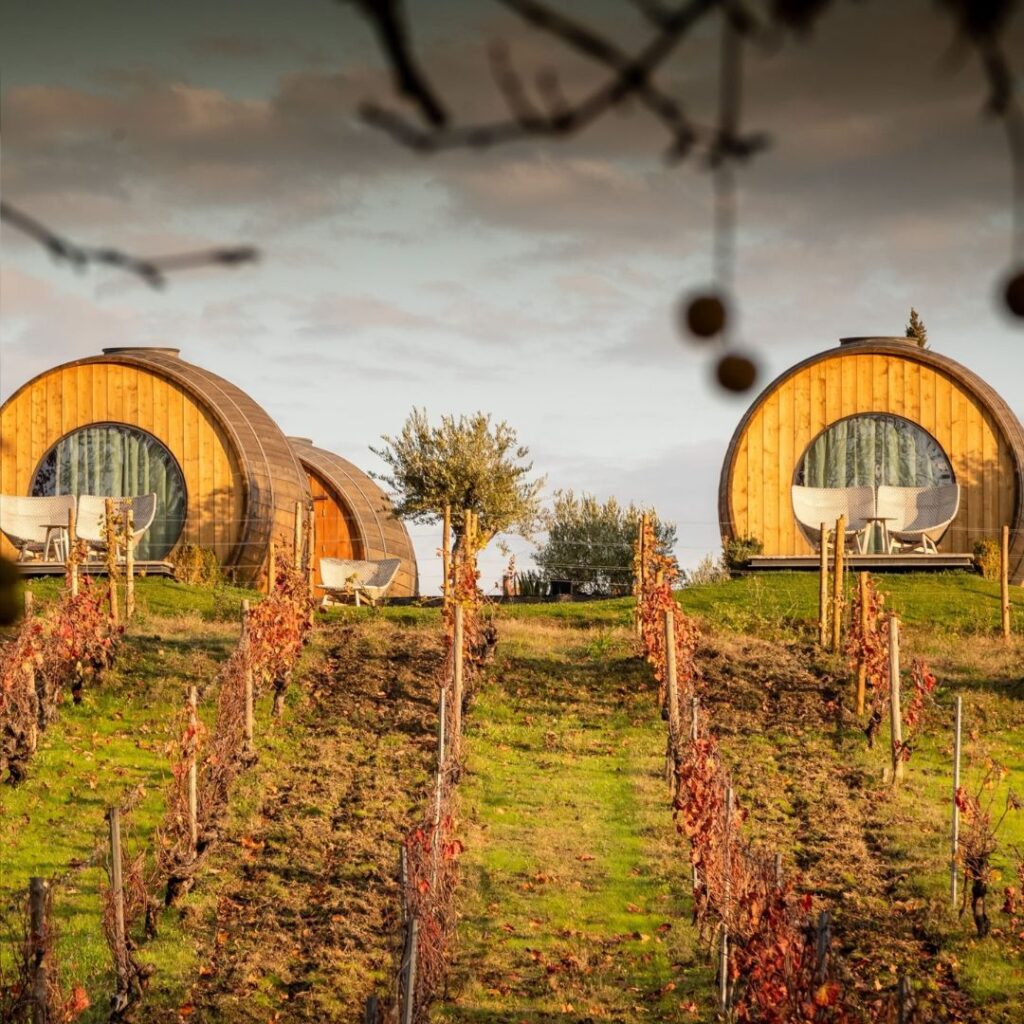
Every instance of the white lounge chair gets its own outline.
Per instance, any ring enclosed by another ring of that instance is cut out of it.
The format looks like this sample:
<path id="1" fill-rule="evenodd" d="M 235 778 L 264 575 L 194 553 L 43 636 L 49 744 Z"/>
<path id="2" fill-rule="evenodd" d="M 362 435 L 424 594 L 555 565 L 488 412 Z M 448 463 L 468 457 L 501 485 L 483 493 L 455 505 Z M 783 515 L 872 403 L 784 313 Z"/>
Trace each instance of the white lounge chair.
<path id="1" fill-rule="evenodd" d="M 859 551 L 863 552 L 866 536 L 867 520 L 875 514 L 874 488 L 870 486 L 861 486 L 842 488 L 822 488 L 793 485 L 792 490 L 792 502 L 795 517 L 817 547 L 821 543 L 820 526 L 823 521 L 833 530 L 840 515 L 846 515 L 845 542 L 847 547 L 852 540 Z"/>
<path id="2" fill-rule="evenodd" d="M 52 553 L 55 560 L 63 560 L 66 554 L 66 541 L 69 510 L 75 506 L 75 497 L 70 495 L 50 496 L 27 496 L 0 495 L 0 530 L 19 551 L 19 561 L 26 560 L 29 555 L 41 554 L 44 559 Z"/>
<path id="3" fill-rule="evenodd" d="M 372 605 L 385 596 L 393 582 L 400 566 L 400 558 L 391 558 L 374 561 L 351 560 L 332 558 L 322 558 L 319 563 L 320 573 L 323 582 L 318 586 L 326 592 L 321 606 L 326 606 L 330 597 L 354 595 L 356 605 L 360 605 L 360 596 L 366 596 Z"/>
<path id="4" fill-rule="evenodd" d="M 106 551 L 106 496 L 82 494 L 78 499 L 76 530 L 78 538 L 86 541 L 90 553 Z M 133 524 L 132 545 L 136 545 L 141 537 L 151 525 L 155 517 L 157 498 L 155 493 L 144 495 L 113 498 L 115 512 L 124 513 L 130 505 L 133 513 Z"/>
<path id="5" fill-rule="evenodd" d="M 880 486 L 878 490 L 878 515 L 888 517 L 889 551 L 894 553 L 907 549 L 937 554 L 937 544 L 955 517 L 959 507 L 960 488 L 956 483 L 929 487 L 904 487 Z"/>

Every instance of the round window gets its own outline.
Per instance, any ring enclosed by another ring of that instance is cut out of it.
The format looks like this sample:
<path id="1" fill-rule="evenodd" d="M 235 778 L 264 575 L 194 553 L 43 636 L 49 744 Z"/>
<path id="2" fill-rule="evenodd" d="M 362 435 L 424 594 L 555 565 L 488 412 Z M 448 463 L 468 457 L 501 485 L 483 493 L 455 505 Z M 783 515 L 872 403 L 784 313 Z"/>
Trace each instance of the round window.
<path id="1" fill-rule="evenodd" d="M 88 494 L 115 497 L 123 497 L 156 493 L 157 501 L 154 520 L 139 542 L 135 556 L 141 560 L 161 560 L 170 552 L 180 535 L 185 519 L 187 501 L 184 478 L 177 462 L 167 448 L 152 435 L 131 426 L 110 423 L 90 425 L 70 433 L 53 446 L 40 462 L 32 483 L 31 494 L 39 496 Z"/>
<path id="2" fill-rule="evenodd" d="M 934 438 L 918 425 L 904 418 L 886 414 L 860 414 L 834 423 L 819 435 L 806 450 L 797 467 L 795 483 L 802 486 L 834 488 L 872 485 L 877 486 L 929 487 L 954 482 L 953 469 L 946 454 Z"/>

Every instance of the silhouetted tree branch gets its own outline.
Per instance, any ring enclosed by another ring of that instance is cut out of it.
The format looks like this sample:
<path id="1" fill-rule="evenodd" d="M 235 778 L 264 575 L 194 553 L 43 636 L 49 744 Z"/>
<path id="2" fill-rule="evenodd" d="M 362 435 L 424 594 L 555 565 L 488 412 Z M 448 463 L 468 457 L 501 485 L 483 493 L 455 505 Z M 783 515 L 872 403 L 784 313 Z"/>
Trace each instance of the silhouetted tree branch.
<path id="1" fill-rule="evenodd" d="M 259 251 L 251 246 L 222 248 L 152 257 L 138 257 L 114 248 L 82 246 L 58 234 L 34 218 L 6 202 L 0 202 L 0 220 L 40 244 L 58 261 L 67 263 L 80 270 L 92 264 L 114 267 L 135 275 L 154 288 L 164 287 L 166 273 L 212 265 L 232 266 L 255 261 L 259 258 Z"/>

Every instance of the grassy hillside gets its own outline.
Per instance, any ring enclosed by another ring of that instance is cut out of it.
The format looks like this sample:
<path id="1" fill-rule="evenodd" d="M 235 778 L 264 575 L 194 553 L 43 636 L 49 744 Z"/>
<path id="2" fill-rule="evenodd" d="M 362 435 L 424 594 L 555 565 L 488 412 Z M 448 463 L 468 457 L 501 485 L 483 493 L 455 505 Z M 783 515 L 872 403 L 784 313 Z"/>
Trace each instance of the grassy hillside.
<path id="1" fill-rule="evenodd" d="M 715 1019 L 708 959 L 689 922 L 687 865 L 675 834 L 663 772 L 665 735 L 648 669 L 633 654 L 630 599 L 573 604 L 521 605 L 495 609 L 503 639 L 467 716 L 467 773 L 460 790 L 464 837 L 462 916 L 448 998 L 436 1018 L 463 1021 L 611 1019 L 628 1021 Z M 940 682 L 936 705 L 928 710 L 901 791 L 882 781 L 889 739 L 870 751 L 849 709 L 852 690 L 843 662 L 813 648 L 818 585 L 813 574 L 765 574 L 683 591 L 679 603 L 702 621 L 700 663 L 710 712 L 730 762 L 751 833 L 777 844 L 836 915 L 836 934 L 853 986 L 885 991 L 901 968 L 960 1019 L 1011 1021 L 1024 992 L 1024 962 L 992 896 L 993 935 L 981 942 L 947 905 L 950 709 L 955 694 L 964 696 L 967 783 L 991 757 L 1010 768 L 995 797 L 1024 789 L 1024 640 L 998 641 L 998 587 L 968 574 L 881 577 L 880 585 L 905 621 L 904 657 L 927 656 Z M 237 784 L 225 837 L 181 909 L 164 915 L 160 936 L 143 950 L 156 969 L 139 1021 L 352 1020 L 367 992 L 387 982 L 394 920 L 396 843 L 425 797 L 431 758 L 439 616 L 435 608 L 335 610 L 322 620 L 297 675 L 283 723 L 268 730 L 269 708 L 260 706 L 259 763 Z M 132 819 L 132 840 L 150 846 L 168 776 L 166 747 L 185 687 L 200 685 L 204 717 L 214 703 L 209 684 L 237 636 L 239 590 L 187 588 L 161 579 L 139 581 L 140 614 L 129 629 L 118 664 L 48 731 L 25 784 L 0 787 L 0 883 L 6 898 L 22 891 L 29 876 L 73 869 L 56 898 L 64 975 L 85 985 L 93 1002 L 86 1021 L 104 1020 L 112 975 L 99 929 L 99 865 L 85 865 L 104 836 L 104 807 L 140 784 L 146 792 Z M 1008 816 L 995 864 L 1007 879 L 1012 845 L 1024 848 L 1024 813 Z M 1024 592 L 1013 590 L 1016 629 L 1024 622 Z M 32 585 L 42 602 L 57 591 L 46 582 Z"/>

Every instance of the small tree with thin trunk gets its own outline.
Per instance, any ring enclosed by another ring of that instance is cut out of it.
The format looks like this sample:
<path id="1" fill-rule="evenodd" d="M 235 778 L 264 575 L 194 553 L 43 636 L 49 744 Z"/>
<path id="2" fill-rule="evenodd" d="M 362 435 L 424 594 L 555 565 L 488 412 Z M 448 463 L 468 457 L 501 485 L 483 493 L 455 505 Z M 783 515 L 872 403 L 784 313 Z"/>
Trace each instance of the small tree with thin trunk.
<path id="1" fill-rule="evenodd" d="M 603 503 L 591 494 L 576 495 L 572 490 L 555 492 L 552 508 L 541 517 L 548 536 L 535 556 L 535 561 L 548 578 L 571 580 L 582 592 L 606 595 L 617 589 L 627 590 L 633 576 L 634 543 L 643 509 L 632 504 L 625 506 L 612 497 Z M 650 510 L 658 552 L 671 558 L 676 536 L 674 524 L 661 522 Z"/>
<path id="2" fill-rule="evenodd" d="M 383 447 L 370 449 L 388 466 L 388 474 L 374 474 L 396 494 L 395 513 L 416 522 L 436 522 L 449 506 L 452 512 L 453 545 L 457 547 L 465 528 L 464 511 L 476 512 L 481 541 L 505 532 L 531 533 L 539 513 L 539 493 L 543 480 L 530 478 L 532 463 L 528 461 L 529 450 L 518 442 L 516 431 L 503 421 L 493 423 L 490 416 L 481 412 L 468 416 L 442 416 L 438 425 L 430 424 L 425 410 L 413 409 L 398 436 L 383 435 Z"/>
<path id="3" fill-rule="evenodd" d="M 925 324 L 914 307 L 910 311 L 910 315 L 908 323 L 905 330 L 906 337 L 915 341 L 920 348 L 928 348 L 927 331 Z"/>

